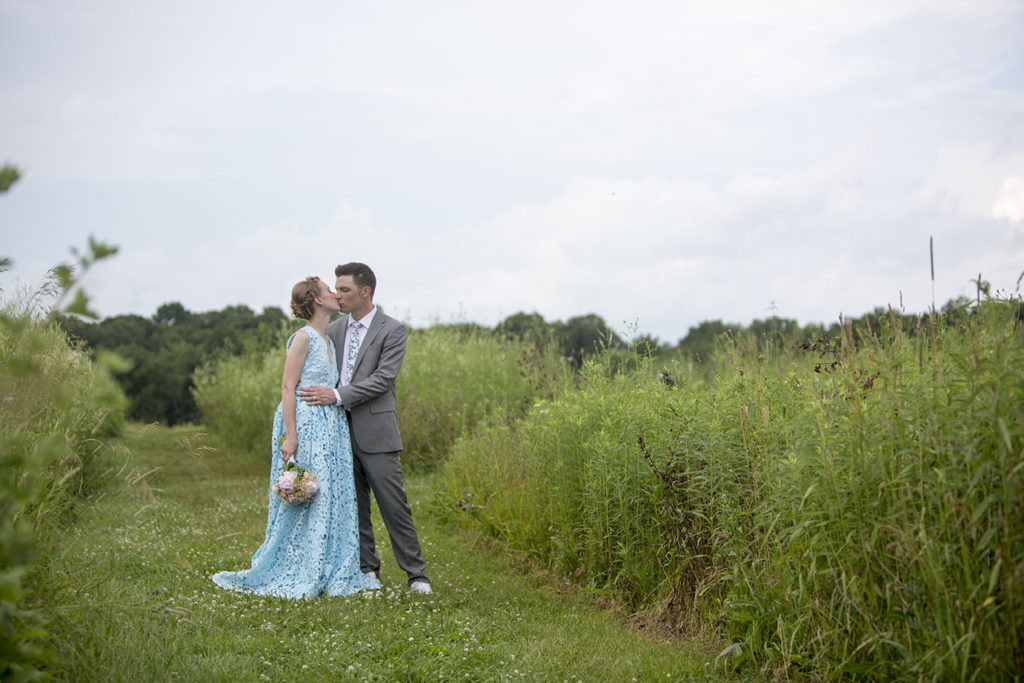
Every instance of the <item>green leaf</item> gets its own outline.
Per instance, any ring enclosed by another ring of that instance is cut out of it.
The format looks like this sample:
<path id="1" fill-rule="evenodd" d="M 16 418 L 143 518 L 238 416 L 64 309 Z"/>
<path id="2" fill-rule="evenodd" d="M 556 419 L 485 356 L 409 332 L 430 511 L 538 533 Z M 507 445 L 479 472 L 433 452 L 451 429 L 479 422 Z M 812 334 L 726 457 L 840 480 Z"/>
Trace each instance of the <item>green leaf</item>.
<path id="1" fill-rule="evenodd" d="M 16 167 L 6 164 L 0 169 L 0 192 L 5 192 L 20 178 L 20 174 Z"/>
<path id="2" fill-rule="evenodd" d="M 98 241 L 92 236 L 90 236 L 88 242 L 91 258 L 93 262 L 115 255 L 118 251 L 118 247 L 113 245 Z"/>
<path id="3" fill-rule="evenodd" d="M 73 283 L 73 279 L 74 267 L 65 264 L 61 264 L 52 269 L 57 278 L 59 285 L 62 290 L 66 290 L 70 288 Z"/>
<path id="4" fill-rule="evenodd" d="M 127 373 L 134 368 L 135 364 L 132 360 L 112 351 L 101 349 L 96 352 L 96 356 L 97 364 L 112 373 L 117 374 Z"/>
<path id="5" fill-rule="evenodd" d="M 994 594 L 996 586 L 998 582 L 1000 572 L 1003 562 L 1003 558 L 998 559 L 989 576 L 988 589 L 988 594 L 990 595 Z"/>
<path id="6" fill-rule="evenodd" d="M 1008 454 L 1013 454 L 1012 440 L 1005 418 L 999 417 L 997 421 L 1003 440 L 1005 446 Z"/>
<path id="7" fill-rule="evenodd" d="M 81 316 L 86 318 L 95 319 L 99 316 L 88 308 L 88 297 L 83 290 L 77 290 L 75 297 L 69 305 L 65 307 L 64 312 L 70 314 Z"/>

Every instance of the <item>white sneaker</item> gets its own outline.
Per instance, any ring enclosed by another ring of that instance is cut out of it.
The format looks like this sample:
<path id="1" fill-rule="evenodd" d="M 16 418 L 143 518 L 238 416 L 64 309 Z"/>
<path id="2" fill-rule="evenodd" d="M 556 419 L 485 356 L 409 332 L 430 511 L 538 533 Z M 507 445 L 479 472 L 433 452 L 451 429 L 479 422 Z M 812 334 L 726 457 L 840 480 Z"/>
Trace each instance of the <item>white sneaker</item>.
<path id="1" fill-rule="evenodd" d="M 432 594 L 431 586 L 428 582 L 424 581 L 414 581 L 409 587 L 411 591 L 425 595 L 429 595 Z"/>

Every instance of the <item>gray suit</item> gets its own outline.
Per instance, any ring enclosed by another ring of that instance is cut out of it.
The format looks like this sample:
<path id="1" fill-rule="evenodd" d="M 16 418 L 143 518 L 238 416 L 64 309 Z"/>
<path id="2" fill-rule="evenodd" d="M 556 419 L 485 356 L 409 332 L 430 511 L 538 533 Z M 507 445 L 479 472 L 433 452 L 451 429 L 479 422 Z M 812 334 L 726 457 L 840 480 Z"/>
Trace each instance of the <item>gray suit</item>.
<path id="1" fill-rule="evenodd" d="M 402 481 L 400 454 L 402 443 L 398 424 L 395 384 L 404 356 L 407 332 L 401 323 L 378 309 L 363 337 L 350 383 L 337 389 L 348 417 L 353 453 L 353 466 L 359 518 L 361 567 L 364 572 L 379 572 L 380 560 L 376 553 L 370 511 L 370 493 L 371 489 L 390 537 L 397 563 L 407 573 L 409 581 L 430 581 L 423 573 L 425 566 Z M 342 354 L 349 320 L 346 316 L 329 324 L 327 334 L 334 341 L 339 372 L 344 373 Z"/>

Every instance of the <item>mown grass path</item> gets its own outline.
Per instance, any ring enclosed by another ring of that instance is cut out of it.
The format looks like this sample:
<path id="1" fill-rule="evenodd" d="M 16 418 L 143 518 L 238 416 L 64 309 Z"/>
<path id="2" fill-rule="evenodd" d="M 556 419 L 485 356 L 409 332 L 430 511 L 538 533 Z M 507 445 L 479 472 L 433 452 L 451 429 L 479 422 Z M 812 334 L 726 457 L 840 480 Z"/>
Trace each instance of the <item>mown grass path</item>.
<path id="1" fill-rule="evenodd" d="M 261 459 L 222 451 L 204 452 L 190 431 L 159 428 L 129 434 L 131 455 L 112 486 L 80 507 L 70 529 L 44 537 L 44 553 L 34 580 L 62 661 L 55 672 L 59 679 L 82 681 L 496 680 L 611 681 L 705 679 L 711 661 L 693 645 L 654 641 L 625 628 L 619 615 L 597 606 L 580 594 L 557 592 L 549 583 L 523 575 L 503 559 L 437 522 L 429 512 L 429 478 L 410 476 L 406 482 L 435 591 L 431 597 L 409 593 L 380 528 L 384 590 L 349 597 L 296 602 L 225 592 L 208 579 L 217 570 L 246 568 L 265 531 L 267 468 Z"/>

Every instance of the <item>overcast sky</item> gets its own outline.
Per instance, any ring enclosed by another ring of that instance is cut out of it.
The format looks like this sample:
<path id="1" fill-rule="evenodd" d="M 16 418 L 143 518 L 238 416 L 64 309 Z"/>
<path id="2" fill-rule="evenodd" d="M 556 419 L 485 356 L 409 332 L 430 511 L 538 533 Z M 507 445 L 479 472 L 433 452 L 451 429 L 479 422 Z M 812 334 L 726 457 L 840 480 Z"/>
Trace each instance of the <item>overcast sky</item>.
<path id="1" fill-rule="evenodd" d="M 935 238 L 935 303 L 973 291 L 978 274 L 1006 293 L 1016 293 L 1024 263 L 1024 3 L 1019 0 L 687 1 L 464 1 L 292 2 L 189 0 L 0 0 L 0 159 L 20 166 L 24 178 L 0 199 L 0 252 L 16 262 L 0 281 L 7 299 L 93 236 L 121 247 L 118 257 L 97 266 L 86 281 L 100 314 L 152 314 L 161 303 L 178 301 L 194 312 L 233 304 L 286 306 L 291 284 L 311 273 L 333 282 L 333 266 L 351 260 L 368 262 L 379 276 L 377 303 L 414 326 L 465 319 L 492 326 L 515 311 L 539 312 L 550 321 L 596 312 L 617 330 L 634 328 L 674 343 L 702 319 L 747 322 L 772 315 L 827 323 L 889 304 L 919 313 L 932 305 L 928 236 Z"/>

